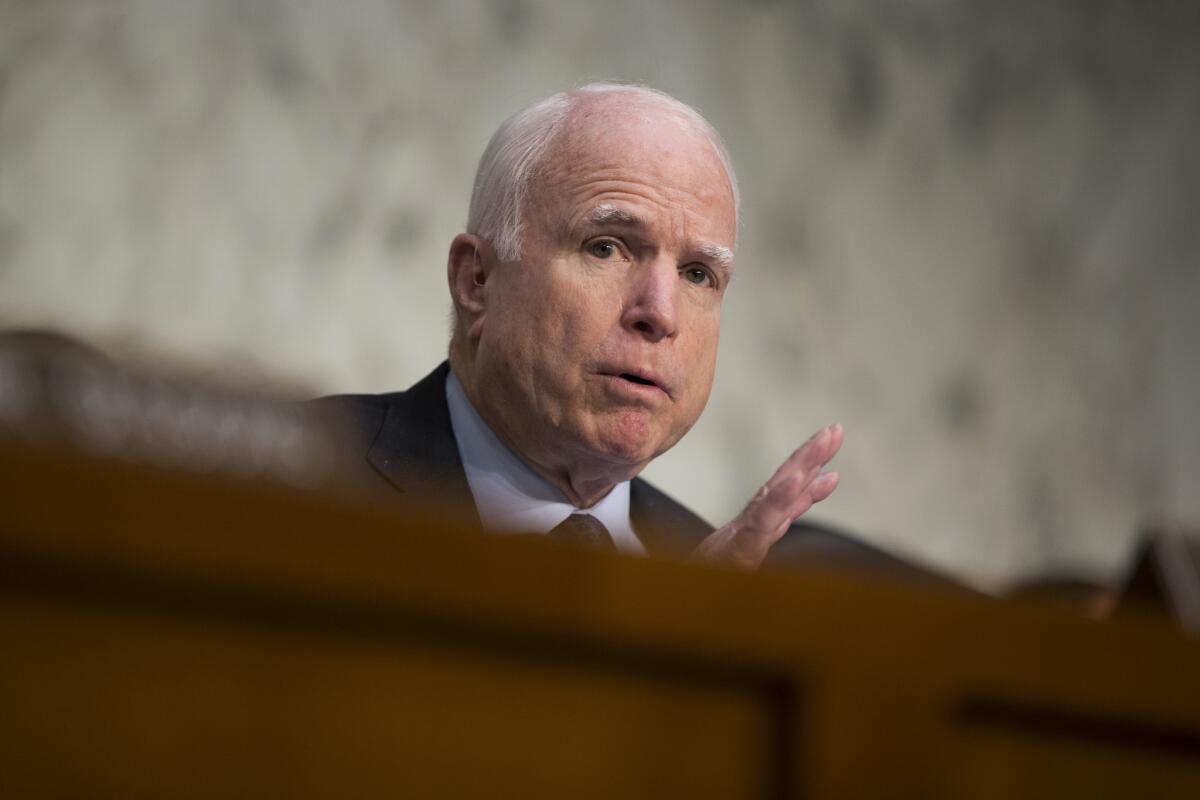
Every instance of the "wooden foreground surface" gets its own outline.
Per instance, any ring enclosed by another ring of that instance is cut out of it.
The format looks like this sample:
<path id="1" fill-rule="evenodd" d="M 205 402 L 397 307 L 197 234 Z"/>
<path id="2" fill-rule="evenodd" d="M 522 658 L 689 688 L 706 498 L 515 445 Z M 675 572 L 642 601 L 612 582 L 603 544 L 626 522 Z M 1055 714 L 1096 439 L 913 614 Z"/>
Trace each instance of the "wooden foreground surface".
<path id="1" fill-rule="evenodd" d="M 1097 623 L 978 597 L 944 594 L 842 574 L 744 574 L 572 549 L 537 540 L 485 537 L 406 521 L 329 494 L 7 445 L 0 452 L 0 797 L 122 797 L 921 798 L 1200 797 L 1200 645 L 1153 624 Z"/>

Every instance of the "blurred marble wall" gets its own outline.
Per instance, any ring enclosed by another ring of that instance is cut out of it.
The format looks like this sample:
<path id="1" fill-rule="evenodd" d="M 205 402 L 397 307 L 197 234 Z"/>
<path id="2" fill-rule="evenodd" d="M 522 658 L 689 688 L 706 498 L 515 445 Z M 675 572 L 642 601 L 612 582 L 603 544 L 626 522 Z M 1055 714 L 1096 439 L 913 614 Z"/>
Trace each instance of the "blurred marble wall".
<path id="1" fill-rule="evenodd" d="M 694 433 L 646 473 L 715 522 L 724 521 L 810 430 L 835 419 L 847 426 L 842 489 L 815 514 L 875 541 L 987 583 L 1058 568 L 1110 577 L 1127 556 L 1136 527 L 1153 517 L 1200 521 L 1200 239 L 1194 219 L 1200 206 L 1199 15 L 1193 2 L 898 0 L 891 2 L 556 2 L 552 0 L 448 0 L 444 2 L 193 0 L 0 0 L 0 325 L 53 325 L 119 351 L 148 352 L 215 372 L 266 376 L 314 392 L 403 388 L 443 356 L 450 315 L 443 278 L 447 244 L 463 224 L 474 164 L 495 123 L 528 100 L 596 77 L 648 82 L 699 106 L 727 137 L 743 184 L 745 229 L 737 279 L 727 299 L 717 388 Z"/>

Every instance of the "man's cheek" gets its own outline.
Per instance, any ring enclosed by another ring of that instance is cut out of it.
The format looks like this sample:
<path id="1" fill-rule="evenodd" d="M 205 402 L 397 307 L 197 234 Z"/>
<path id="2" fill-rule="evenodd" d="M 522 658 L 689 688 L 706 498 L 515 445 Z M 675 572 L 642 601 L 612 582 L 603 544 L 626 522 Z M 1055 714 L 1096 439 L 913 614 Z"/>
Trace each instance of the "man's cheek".
<path id="1" fill-rule="evenodd" d="M 547 359 L 560 364 L 563 369 L 575 369 L 581 360 L 597 343 L 586 308 L 580 308 L 561 299 L 556 305 L 545 306 L 531 325 L 532 337 L 538 346 L 546 352 Z"/>

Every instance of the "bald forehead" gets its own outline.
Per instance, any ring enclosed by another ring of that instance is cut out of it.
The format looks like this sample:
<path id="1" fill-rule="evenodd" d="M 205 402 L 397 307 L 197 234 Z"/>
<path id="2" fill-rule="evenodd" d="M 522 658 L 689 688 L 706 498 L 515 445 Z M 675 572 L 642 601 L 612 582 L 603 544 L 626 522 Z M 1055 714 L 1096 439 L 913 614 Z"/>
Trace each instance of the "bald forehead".
<path id="1" fill-rule="evenodd" d="M 664 99 L 633 93 L 579 94 L 550 150 L 546 160 L 577 155 L 581 150 L 591 152 L 617 144 L 646 146 L 658 143 L 679 145 L 683 143 L 711 154 L 723 174 L 724 168 L 707 134 L 696 121 Z"/>
<path id="2" fill-rule="evenodd" d="M 707 173 L 706 190 L 716 200 L 727 201 L 732 209 L 735 203 L 731 178 L 708 133 L 697 121 L 665 100 L 633 93 L 609 93 L 596 95 L 582 95 L 574 105 L 540 161 L 532 177 L 530 195 L 544 208 L 556 205 L 563 191 L 570 193 L 577 185 L 606 175 L 617 176 L 634 170 L 652 182 L 656 172 L 668 174 L 680 160 L 703 162 Z"/>
<path id="3" fill-rule="evenodd" d="M 584 139 L 590 134 L 602 135 L 621 123 L 631 127 L 639 123 L 650 123 L 654 125 L 670 125 L 681 131 L 691 131 L 703 136 L 703 132 L 696 121 L 664 99 L 630 92 L 613 92 L 613 93 L 573 95 L 574 101 L 563 127 L 563 133 Z"/>

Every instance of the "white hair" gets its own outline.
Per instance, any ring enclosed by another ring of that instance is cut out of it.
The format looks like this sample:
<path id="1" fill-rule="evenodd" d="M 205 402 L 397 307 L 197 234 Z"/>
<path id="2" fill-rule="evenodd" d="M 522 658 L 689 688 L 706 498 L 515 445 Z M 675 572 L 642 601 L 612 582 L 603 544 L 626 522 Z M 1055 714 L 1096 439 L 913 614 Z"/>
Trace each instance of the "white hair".
<path id="1" fill-rule="evenodd" d="M 709 141 L 722 165 L 731 187 L 736 213 L 740 203 L 737 181 L 727 149 L 719 134 L 697 110 L 668 94 L 645 86 L 613 83 L 591 83 L 569 92 L 559 93 L 542 99 L 515 113 L 502 123 L 491 138 L 480 160 L 473 188 L 466 231 L 489 241 L 500 259 L 510 261 L 520 257 L 525 202 L 533 175 L 540 160 L 563 127 L 575 105 L 586 95 L 630 94 L 677 112 Z"/>

